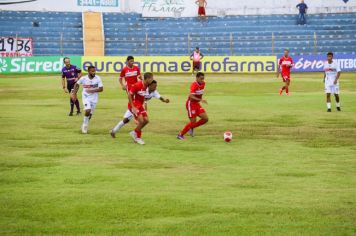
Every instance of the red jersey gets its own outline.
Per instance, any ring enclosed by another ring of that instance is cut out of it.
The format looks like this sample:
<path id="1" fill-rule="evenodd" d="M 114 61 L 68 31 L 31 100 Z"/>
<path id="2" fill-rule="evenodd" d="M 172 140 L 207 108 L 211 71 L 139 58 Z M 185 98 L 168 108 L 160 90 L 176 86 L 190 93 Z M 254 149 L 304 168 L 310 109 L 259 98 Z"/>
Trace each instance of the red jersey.
<path id="1" fill-rule="evenodd" d="M 127 84 L 128 89 L 130 89 L 130 88 L 133 84 L 137 83 L 138 79 L 138 75 L 139 77 L 141 75 L 140 70 L 137 66 L 132 66 L 134 67 L 130 68 L 127 66 L 125 66 L 121 72 L 120 75 L 121 78 L 125 78 L 125 80 Z"/>
<path id="2" fill-rule="evenodd" d="M 145 98 L 145 94 L 146 96 L 148 86 L 144 84 L 143 80 L 138 82 L 132 85 L 129 91 L 129 92 L 133 97 L 133 103 L 135 106 L 136 107 L 141 106 L 144 104 Z M 130 107 L 130 104 L 129 105 Z"/>
<path id="3" fill-rule="evenodd" d="M 282 76 L 288 76 L 288 77 L 290 76 L 290 72 L 294 64 L 293 61 L 294 60 L 290 57 L 286 58 L 288 57 L 282 56 L 284 57 L 280 58 L 279 63 L 280 68 L 281 66 L 281 72 Z"/>
<path id="4" fill-rule="evenodd" d="M 190 94 L 195 95 L 197 98 L 202 99 L 204 92 L 205 86 L 205 82 L 204 82 L 201 84 L 200 84 L 196 81 L 192 83 L 190 89 Z M 188 101 L 192 102 L 193 103 L 199 103 L 198 101 L 190 99 L 190 97 L 188 97 Z"/>

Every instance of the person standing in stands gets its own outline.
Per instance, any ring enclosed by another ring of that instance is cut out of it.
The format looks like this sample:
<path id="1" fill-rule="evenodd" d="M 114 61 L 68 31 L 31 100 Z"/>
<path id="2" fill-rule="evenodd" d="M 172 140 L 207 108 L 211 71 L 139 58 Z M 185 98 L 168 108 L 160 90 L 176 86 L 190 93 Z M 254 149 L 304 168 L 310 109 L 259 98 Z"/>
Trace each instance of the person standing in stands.
<path id="1" fill-rule="evenodd" d="M 298 24 L 298 25 L 302 25 L 306 24 L 306 17 L 305 17 L 308 7 L 304 2 L 304 0 L 301 0 L 301 3 L 300 3 L 295 7 L 299 9 Z"/>
<path id="2" fill-rule="evenodd" d="M 71 65 L 70 60 L 70 58 L 66 57 L 62 60 L 65 65 L 62 69 L 62 87 L 65 93 L 71 93 L 71 92 L 74 88 L 75 83 L 80 79 L 82 74 L 81 69 L 80 69 L 74 65 Z M 81 114 L 80 109 L 80 107 L 78 99 L 73 100 L 72 96 L 71 98 L 70 96 L 70 111 L 69 116 L 73 116 L 73 112 L 74 106 L 75 104 L 77 111 L 77 115 Z"/>
<path id="3" fill-rule="evenodd" d="M 207 5 L 207 1 L 205 0 L 197 0 L 196 3 L 199 6 L 198 11 L 198 15 L 201 17 L 205 17 L 206 15 L 205 9 Z"/>

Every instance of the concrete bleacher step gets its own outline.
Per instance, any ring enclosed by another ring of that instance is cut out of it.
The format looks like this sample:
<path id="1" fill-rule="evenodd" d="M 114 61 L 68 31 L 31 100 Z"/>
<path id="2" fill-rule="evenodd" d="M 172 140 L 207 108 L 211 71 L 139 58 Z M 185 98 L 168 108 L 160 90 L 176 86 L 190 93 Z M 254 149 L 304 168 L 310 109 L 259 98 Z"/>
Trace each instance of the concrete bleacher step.
<path id="1" fill-rule="evenodd" d="M 105 42 L 104 38 L 103 29 L 102 18 L 102 14 L 98 12 L 84 12 L 83 15 L 83 28 L 84 50 L 84 55 L 87 56 L 104 56 L 105 53 L 104 48 L 104 42 Z"/>

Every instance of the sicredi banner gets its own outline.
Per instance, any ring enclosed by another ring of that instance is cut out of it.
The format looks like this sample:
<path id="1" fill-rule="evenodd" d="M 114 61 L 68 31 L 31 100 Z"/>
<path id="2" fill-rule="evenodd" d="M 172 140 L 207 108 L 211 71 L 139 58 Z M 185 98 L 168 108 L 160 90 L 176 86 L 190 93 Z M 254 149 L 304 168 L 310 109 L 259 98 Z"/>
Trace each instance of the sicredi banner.
<path id="1" fill-rule="evenodd" d="M 23 73 L 60 73 L 63 66 L 63 57 L 59 56 L 51 56 L 47 57 L 0 57 L 0 74 Z M 81 57 L 77 56 L 71 57 L 71 64 L 81 66 Z"/>
<path id="2" fill-rule="evenodd" d="M 258 73 L 275 72 L 277 67 L 276 56 L 233 56 L 229 57 L 211 56 L 203 58 L 202 62 L 201 71 L 208 73 Z M 192 71 L 192 62 L 188 56 L 135 56 L 135 62 L 140 68 L 142 72 L 165 73 L 186 73 Z M 98 73 L 119 73 L 126 64 L 126 57 L 82 57 L 82 67 L 85 71 L 89 65 L 95 66 Z"/>
<path id="3" fill-rule="evenodd" d="M 326 55 L 316 55 L 314 56 L 303 56 L 293 57 L 293 58 L 295 65 L 293 69 L 291 70 L 294 72 L 319 72 L 323 71 L 324 64 L 327 60 Z M 334 59 L 340 65 L 340 69 L 343 71 L 356 71 L 356 54 L 348 54 L 344 55 L 334 55 Z"/>

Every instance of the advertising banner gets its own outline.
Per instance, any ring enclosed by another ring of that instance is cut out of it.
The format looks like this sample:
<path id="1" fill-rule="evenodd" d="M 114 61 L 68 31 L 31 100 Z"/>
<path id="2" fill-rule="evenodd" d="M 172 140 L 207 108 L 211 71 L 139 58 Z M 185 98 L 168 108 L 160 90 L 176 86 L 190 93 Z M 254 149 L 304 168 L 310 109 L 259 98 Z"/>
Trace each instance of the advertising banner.
<path id="1" fill-rule="evenodd" d="M 145 17 L 192 17 L 197 15 L 197 6 L 193 0 L 141 0 L 142 16 Z"/>
<path id="2" fill-rule="evenodd" d="M 32 42 L 32 38 L 17 38 L 17 39 L 13 37 L 0 37 L 0 56 L 4 57 L 23 56 L 32 56 L 33 50 Z"/>
<path id="3" fill-rule="evenodd" d="M 295 65 L 292 71 L 297 72 L 319 72 L 323 71 L 324 64 L 327 59 L 326 60 L 326 55 L 314 55 L 312 56 L 303 56 L 293 57 L 293 58 Z M 344 55 L 336 55 L 333 57 L 336 59 L 334 60 L 338 62 L 342 71 L 356 71 L 356 54 L 346 54 Z"/>
<path id="4" fill-rule="evenodd" d="M 72 12 L 82 12 L 86 11 L 105 12 L 121 12 L 121 0 L 67 0 L 63 1 L 45 0 L 0 0 L 0 10 L 21 11 L 49 11 Z"/>
<path id="5" fill-rule="evenodd" d="M 204 58 L 201 63 L 202 72 L 211 73 L 258 73 L 275 72 L 277 67 L 276 56 L 235 56 L 227 57 L 213 56 Z M 144 56 L 135 58 L 136 65 L 138 65 L 142 72 L 165 73 L 184 73 L 191 72 L 192 68 L 192 61 L 186 56 Z M 98 73 L 119 73 L 125 65 L 126 57 L 82 57 L 82 67 L 85 71 L 88 66 L 92 65 L 97 68 Z"/>
<path id="6" fill-rule="evenodd" d="M 23 73 L 60 73 L 63 66 L 63 57 L 57 56 L 52 56 L 48 57 L 0 57 L 0 74 Z M 72 64 L 80 66 L 81 62 L 81 57 L 77 56 L 78 57 L 71 57 L 71 62 Z"/>

